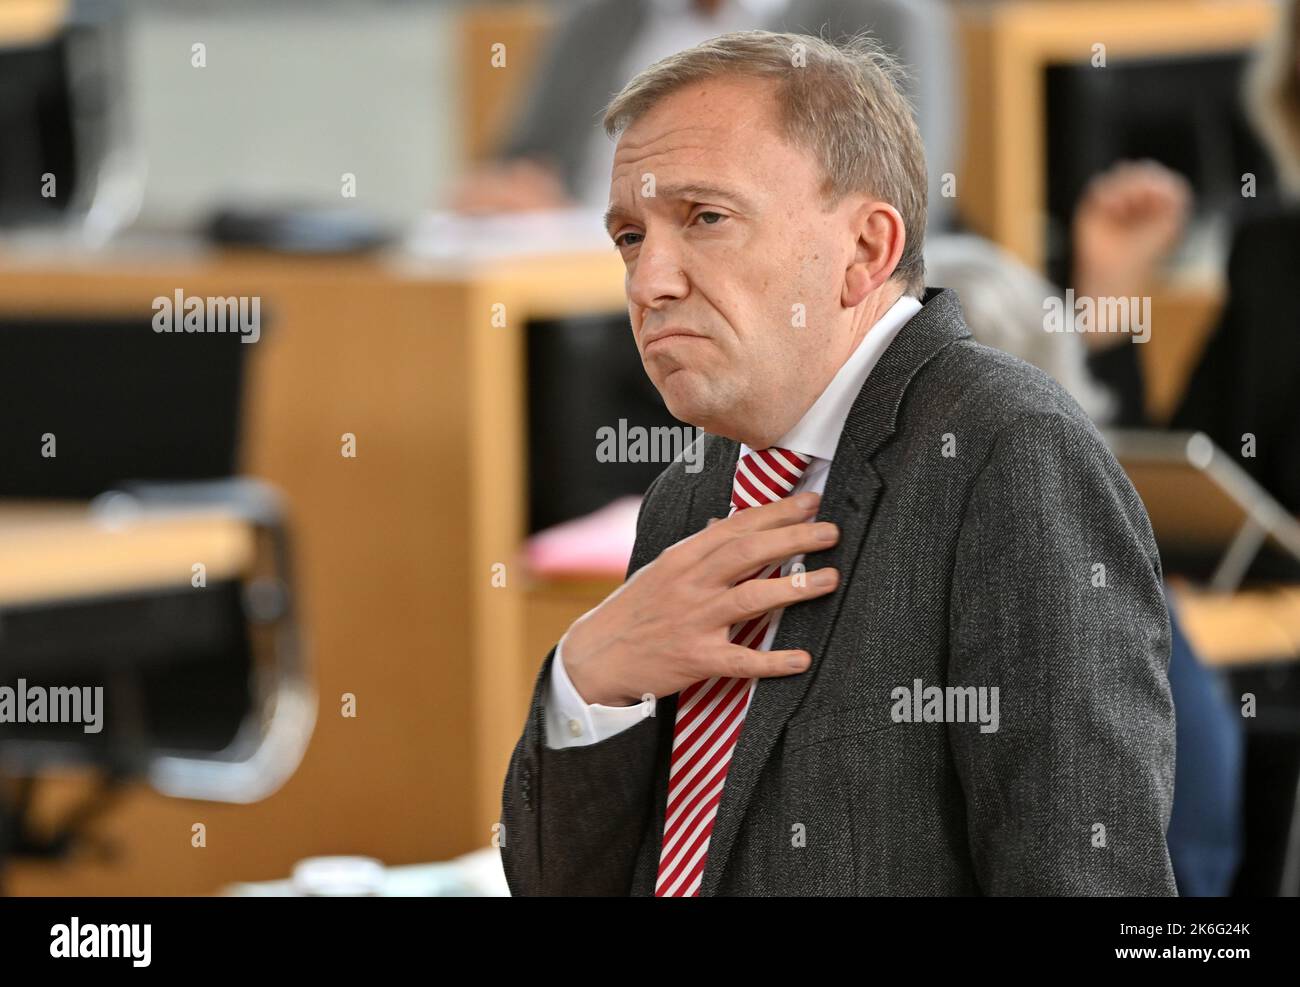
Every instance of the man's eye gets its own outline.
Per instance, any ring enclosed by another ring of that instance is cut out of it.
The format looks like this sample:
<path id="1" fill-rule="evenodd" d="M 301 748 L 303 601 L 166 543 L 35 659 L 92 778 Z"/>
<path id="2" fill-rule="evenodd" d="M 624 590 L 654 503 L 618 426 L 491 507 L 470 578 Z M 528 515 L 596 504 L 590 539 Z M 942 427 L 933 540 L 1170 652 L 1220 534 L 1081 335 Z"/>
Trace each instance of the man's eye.
<path id="1" fill-rule="evenodd" d="M 626 238 L 640 236 L 642 235 L 634 232 L 622 233 L 614 239 L 615 246 L 620 249 L 626 245 L 636 245 L 633 243 L 630 244 L 626 242 Z"/>
<path id="2" fill-rule="evenodd" d="M 709 211 L 705 210 L 697 214 L 698 219 L 703 220 L 707 217 L 714 217 L 718 220 L 725 218 L 725 215 L 715 211 Z M 716 220 L 712 221 L 708 221 L 706 225 L 717 225 Z"/>

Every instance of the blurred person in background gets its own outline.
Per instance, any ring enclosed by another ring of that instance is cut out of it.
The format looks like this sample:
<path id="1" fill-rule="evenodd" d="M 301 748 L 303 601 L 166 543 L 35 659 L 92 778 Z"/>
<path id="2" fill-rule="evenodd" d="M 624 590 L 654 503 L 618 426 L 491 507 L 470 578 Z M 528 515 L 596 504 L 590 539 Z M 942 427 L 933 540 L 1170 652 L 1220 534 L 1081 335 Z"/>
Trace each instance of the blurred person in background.
<path id="1" fill-rule="evenodd" d="M 1117 403 L 1105 386 L 1096 381 L 1087 368 L 1087 353 L 1077 334 L 1044 332 L 1044 298 L 1061 294 L 1055 286 L 988 239 L 974 234 L 953 234 L 928 239 L 924 258 L 932 282 L 956 289 L 972 333 L 979 342 L 1006 351 L 1044 370 L 1066 388 L 1088 415 L 1101 426 L 1111 420 Z"/>
<path id="2" fill-rule="evenodd" d="M 1242 853 L 1242 794 L 1244 730 L 1221 677 L 1201 662 L 1179 625 L 1176 603 L 1166 589 L 1172 635 L 1169 676 L 1175 710 L 1176 756 L 1174 800 L 1166 839 L 1180 897 L 1229 895 Z M 1080 334 L 1047 332 L 1044 327 L 1044 299 L 1062 294 L 1055 286 L 996 245 L 977 235 L 949 235 L 928 240 L 924 258 L 930 282 L 956 290 L 974 339 L 1024 359 L 1058 380 L 1100 427 L 1113 422 L 1121 404 L 1088 370 L 1086 345 Z"/>
<path id="3" fill-rule="evenodd" d="M 1246 218 L 1234 230 L 1228 264 L 1226 304 L 1168 426 L 1205 432 L 1293 514 L 1300 514 L 1300 331 L 1300 299 L 1292 285 L 1300 267 L 1300 210 L 1294 207 Z M 1077 206 L 1074 225 L 1074 287 L 1078 297 L 1134 297 L 1148 294 L 1157 270 L 1178 243 L 1186 226 L 1191 195 L 1187 180 L 1154 162 L 1123 162 L 1093 179 Z M 1300 197 L 1300 0 L 1290 0 L 1282 16 L 1280 30 L 1257 57 L 1248 81 L 1248 105 L 1256 127 L 1272 152 L 1284 187 L 1291 197 Z M 1112 387 L 1119 400 L 1116 425 L 1149 426 L 1144 410 L 1144 389 L 1137 354 L 1125 333 L 1089 333 L 1090 365 L 1098 377 Z M 1247 434 L 1255 437 L 1254 456 L 1240 456 Z"/>
<path id="4" fill-rule="evenodd" d="M 738 30 L 763 29 L 815 35 L 831 40 L 867 30 L 909 69 L 908 94 L 916 112 L 931 169 L 930 230 L 941 230 L 950 225 L 950 199 L 938 194 L 935 176 L 956 168 L 949 164 L 957 150 L 956 53 L 951 13 L 942 0 L 583 0 L 561 15 L 529 86 L 531 91 L 494 161 L 466 176 L 451 197 L 452 208 L 465 212 L 490 212 L 586 206 L 604 211 L 614 150 L 598 122 L 606 101 L 640 70 L 662 58 L 720 34 Z"/>

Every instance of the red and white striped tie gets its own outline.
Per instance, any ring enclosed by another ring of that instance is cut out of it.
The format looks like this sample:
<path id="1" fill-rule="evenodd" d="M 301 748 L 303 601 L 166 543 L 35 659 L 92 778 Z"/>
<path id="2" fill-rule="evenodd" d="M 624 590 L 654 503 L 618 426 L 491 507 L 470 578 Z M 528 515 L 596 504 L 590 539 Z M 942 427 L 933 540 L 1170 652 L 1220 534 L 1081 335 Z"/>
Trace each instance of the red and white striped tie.
<path id="1" fill-rule="evenodd" d="M 757 680 L 717 677 L 690 685 L 679 693 L 673 740 L 663 840 L 655 896 L 695 896 L 699 893 L 710 837 L 732 755 Z M 747 453 L 737 464 L 729 513 L 770 503 L 790 494 L 809 465 L 811 458 L 777 447 Z M 773 617 L 770 611 L 732 626 L 730 642 L 752 648 L 760 644 Z M 739 581 L 780 575 L 782 561 L 764 566 Z"/>

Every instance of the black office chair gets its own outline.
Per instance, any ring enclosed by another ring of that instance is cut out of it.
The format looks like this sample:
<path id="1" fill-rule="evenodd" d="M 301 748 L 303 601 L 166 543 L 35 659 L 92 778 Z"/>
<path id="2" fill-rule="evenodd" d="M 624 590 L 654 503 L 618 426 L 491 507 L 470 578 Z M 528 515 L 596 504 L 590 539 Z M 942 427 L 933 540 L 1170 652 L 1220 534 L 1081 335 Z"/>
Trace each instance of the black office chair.
<path id="1" fill-rule="evenodd" d="M 247 564 L 194 590 L 187 573 L 165 585 L 0 601 L 0 682 L 104 687 L 105 730 L 87 734 L 79 724 L 0 724 L 0 774 L 19 780 L 0 815 L 0 833 L 11 852 L 42 856 L 61 856 L 124 782 L 140 778 L 168 796 L 235 802 L 263 799 L 287 780 L 299 763 L 314 726 L 316 699 L 298 637 L 284 504 L 268 484 L 236 476 L 245 362 L 251 349 L 237 333 L 159 334 L 148 311 L 133 319 L 0 319 L 0 395 L 4 395 L 6 428 L 0 430 L 0 507 L 19 501 L 87 501 L 90 521 L 109 526 L 178 515 L 219 513 L 248 531 L 254 549 Z M 92 768 L 104 782 L 50 837 L 37 837 L 26 820 L 36 778 L 68 764 Z"/>

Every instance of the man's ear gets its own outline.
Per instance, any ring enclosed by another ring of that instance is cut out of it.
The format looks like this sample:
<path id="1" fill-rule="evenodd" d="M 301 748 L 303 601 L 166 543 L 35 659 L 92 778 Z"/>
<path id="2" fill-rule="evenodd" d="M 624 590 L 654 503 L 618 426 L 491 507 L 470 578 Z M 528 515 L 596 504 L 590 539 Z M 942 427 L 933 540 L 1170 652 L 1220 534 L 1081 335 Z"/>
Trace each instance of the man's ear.
<path id="1" fill-rule="evenodd" d="M 842 306 L 853 309 L 891 277 L 901 258 L 906 242 L 906 231 L 901 215 L 893 206 L 881 201 L 868 201 L 861 206 L 854 218 L 857 236 L 853 260 L 846 269 L 842 294 Z"/>

